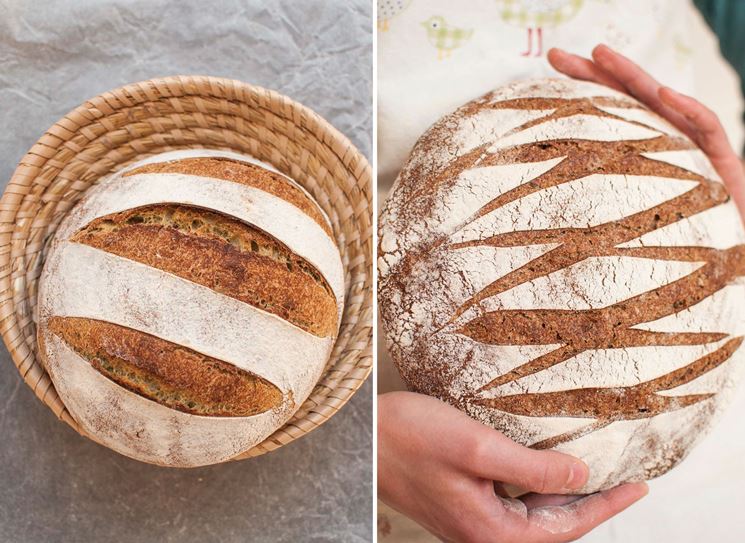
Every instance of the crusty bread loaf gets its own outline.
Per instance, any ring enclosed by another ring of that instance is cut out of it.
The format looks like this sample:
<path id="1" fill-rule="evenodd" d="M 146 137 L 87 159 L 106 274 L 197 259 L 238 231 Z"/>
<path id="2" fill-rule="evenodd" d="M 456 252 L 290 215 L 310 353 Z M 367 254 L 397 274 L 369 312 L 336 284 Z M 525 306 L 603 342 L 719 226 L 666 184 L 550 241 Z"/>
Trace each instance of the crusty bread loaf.
<path id="1" fill-rule="evenodd" d="M 197 150 L 159 154 L 111 176 L 92 189 L 62 222 L 51 245 L 40 282 L 38 335 L 42 359 L 65 405 L 84 430 L 95 440 L 133 458 L 162 465 L 197 466 L 226 460 L 254 446 L 282 425 L 304 401 L 321 375 L 337 333 L 343 305 L 343 269 L 327 216 L 299 185 L 267 165 L 238 154 Z"/>
<path id="2" fill-rule="evenodd" d="M 673 127 L 629 97 L 594 84 L 562 80 L 516 82 L 469 103 L 436 123 L 418 142 L 396 182 L 381 216 L 379 251 L 379 301 L 390 352 L 409 388 L 447 401 L 522 443 L 537 448 L 553 448 L 586 459 L 592 476 L 583 493 L 660 475 L 681 461 L 721 410 L 744 365 L 741 346 L 745 325 L 745 234 L 737 211 L 705 155 Z"/>

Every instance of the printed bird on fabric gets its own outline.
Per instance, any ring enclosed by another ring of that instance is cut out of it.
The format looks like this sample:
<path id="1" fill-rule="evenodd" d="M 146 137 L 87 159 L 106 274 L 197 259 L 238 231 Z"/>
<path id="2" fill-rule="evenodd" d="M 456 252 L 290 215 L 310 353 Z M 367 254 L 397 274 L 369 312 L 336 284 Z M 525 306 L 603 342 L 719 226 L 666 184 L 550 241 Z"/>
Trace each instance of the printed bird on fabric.
<path id="1" fill-rule="evenodd" d="M 421 23 L 427 32 L 427 36 L 430 42 L 438 51 L 438 59 L 441 60 L 446 57 L 449 57 L 452 51 L 458 48 L 471 38 L 474 30 L 454 27 L 448 24 L 442 16 L 433 16 Z"/>
<path id="2" fill-rule="evenodd" d="M 378 0 L 377 9 L 377 18 L 378 30 L 384 32 L 388 31 L 390 27 L 390 21 L 397 16 L 407 8 L 408 8 L 412 0 Z"/>
<path id="3" fill-rule="evenodd" d="M 547 27 L 556 27 L 573 18 L 581 9 L 586 0 L 496 0 L 500 10 L 500 16 L 504 22 L 527 29 L 528 35 L 528 49 L 521 54 L 524 56 L 533 56 L 540 57 L 543 53 L 543 29 Z"/>

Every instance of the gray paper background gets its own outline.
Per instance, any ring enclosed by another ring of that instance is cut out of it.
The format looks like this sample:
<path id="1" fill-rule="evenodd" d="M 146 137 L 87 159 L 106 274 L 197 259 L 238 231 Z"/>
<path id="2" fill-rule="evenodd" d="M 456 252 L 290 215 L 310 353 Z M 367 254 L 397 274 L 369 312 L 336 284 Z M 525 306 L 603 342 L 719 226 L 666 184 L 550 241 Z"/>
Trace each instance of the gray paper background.
<path id="1" fill-rule="evenodd" d="M 78 436 L 41 404 L 23 383 L 5 348 L 0 346 L 0 542 L 188 541 L 357 542 L 372 538 L 372 386 L 369 380 L 345 408 L 322 427 L 282 449 L 256 459 L 191 470 L 164 469 L 132 461 Z M 370 0 L 250 0 L 238 1 L 76 0 L 38 1 L 0 0 L 0 179 L 5 186 L 20 158 L 45 130 L 67 112 L 95 94 L 135 81 L 172 74 L 199 74 L 235 78 L 277 90 L 311 107 L 348 136 L 369 159 L 371 150 L 372 48 Z"/>

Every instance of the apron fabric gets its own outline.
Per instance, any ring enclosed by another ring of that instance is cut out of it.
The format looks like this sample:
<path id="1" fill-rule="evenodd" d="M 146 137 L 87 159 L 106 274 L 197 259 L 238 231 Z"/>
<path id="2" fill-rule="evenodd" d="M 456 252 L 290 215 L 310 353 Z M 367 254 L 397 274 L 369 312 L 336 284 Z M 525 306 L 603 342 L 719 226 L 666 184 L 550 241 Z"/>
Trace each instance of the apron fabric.
<path id="1" fill-rule="evenodd" d="M 559 47 L 588 57 L 595 44 L 604 43 L 639 62 L 658 80 L 684 93 L 693 94 L 692 45 L 687 31 L 690 6 L 681 0 L 471 0 L 460 2 L 445 0 L 379 0 L 378 16 L 378 164 L 380 181 L 386 186 L 392 182 L 419 136 L 435 121 L 464 103 L 497 87 L 518 79 L 557 76 L 544 57 L 551 47 Z"/>

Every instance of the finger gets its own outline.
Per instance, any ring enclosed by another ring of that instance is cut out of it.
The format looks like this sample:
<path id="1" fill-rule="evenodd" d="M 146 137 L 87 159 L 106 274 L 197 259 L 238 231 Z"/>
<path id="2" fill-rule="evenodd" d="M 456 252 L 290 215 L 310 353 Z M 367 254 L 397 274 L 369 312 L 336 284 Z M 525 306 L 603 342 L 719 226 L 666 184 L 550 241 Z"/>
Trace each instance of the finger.
<path id="1" fill-rule="evenodd" d="M 685 133 L 689 128 L 686 118 L 663 102 L 659 95 L 660 84 L 649 74 L 631 60 L 604 45 L 598 45 L 592 52 L 593 60 L 604 70 L 613 74 L 614 78 L 623 86 L 626 92 L 665 118 Z"/>
<path id="2" fill-rule="evenodd" d="M 589 476 L 589 469 L 580 459 L 554 451 L 537 451 L 518 444 L 497 431 L 480 424 L 475 423 L 480 427 L 477 432 L 472 432 L 467 454 L 461 453 L 460 461 L 462 469 L 477 477 L 511 484 L 531 492 L 559 494 L 572 492 L 584 486 Z"/>
<path id="3" fill-rule="evenodd" d="M 511 513 L 516 514 L 523 518 L 527 518 L 528 510 L 527 506 L 524 501 L 516 498 L 510 498 L 498 497 L 499 500 L 507 513 Z"/>
<path id="4" fill-rule="evenodd" d="M 587 494 L 541 494 L 529 492 L 514 486 L 501 483 L 496 481 L 493 483 L 494 489 L 494 493 L 499 497 L 511 499 L 518 499 L 525 503 L 528 508 L 538 507 L 546 505 L 565 505 L 582 498 Z"/>
<path id="5" fill-rule="evenodd" d="M 696 142 L 707 155 L 713 160 L 738 160 L 737 156 L 733 150 L 722 125 L 715 113 L 692 97 L 684 95 L 668 87 L 661 87 L 658 94 L 661 100 L 670 107 L 675 109 L 686 118 L 696 133 Z"/>
<path id="6" fill-rule="evenodd" d="M 550 506 L 564 506 L 579 500 L 585 497 L 585 495 L 538 494 L 534 493 L 530 493 L 520 497 L 520 499 L 528 509 Z"/>
<path id="7" fill-rule="evenodd" d="M 625 93 L 623 86 L 611 75 L 590 60 L 557 48 L 553 48 L 547 53 L 547 58 L 550 64 L 558 71 L 572 78 L 587 81 L 595 82 Z"/>
<path id="8" fill-rule="evenodd" d="M 595 63 L 607 72 L 612 73 L 614 77 L 624 88 L 627 92 L 641 101 L 649 105 L 663 106 L 657 93 L 661 85 L 650 75 L 635 63 L 626 57 L 602 44 L 595 47 L 592 52 L 592 57 Z"/>
<path id="9" fill-rule="evenodd" d="M 734 151 L 724 129 L 715 113 L 692 97 L 681 94 L 667 87 L 663 87 L 659 90 L 660 98 L 670 106 L 678 109 L 691 125 L 691 137 L 707 156 L 727 188 L 741 213 L 745 214 L 745 177 L 741 160 Z"/>
<path id="10" fill-rule="evenodd" d="M 461 540 L 539 541 L 549 543 L 557 543 L 575 540 L 593 529 L 603 522 L 622 511 L 647 494 L 648 490 L 646 483 L 634 483 L 620 486 L 610 490 L 588 496 L 541 496 L 547 504 L 530 509 L 524 501 L 512 498 L 495 497 L 496 500 L 487 497 L 489 486 L 482 487 L 482 498 L 470 503 L 463 513 L 464 517 L 468 517 L 468 522 L 461 523 Z"/>
<path id="11" fill-rule="evenodd" d="M 574 540 L 586 534 L 603 522 L 616 515 L 648 494 L 648 486 L 644 483 L 634 483 L 619 486 L 613 489 L 588 496 L 564 506 L 548 506 L 535 508 L 528 511 L 527 520 L 528 526 L 525 530 L 525 534 L 534 534 L 537 539 L 540 533 L 553 535 L 554 539 L 548 538 L 548 541 L 567 541 Z"/>

